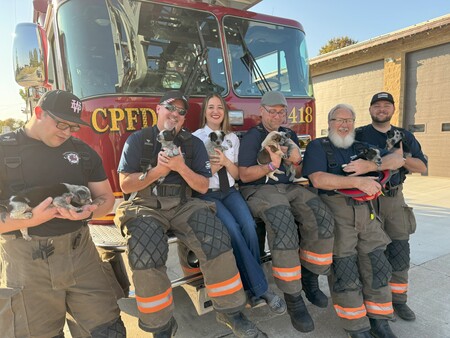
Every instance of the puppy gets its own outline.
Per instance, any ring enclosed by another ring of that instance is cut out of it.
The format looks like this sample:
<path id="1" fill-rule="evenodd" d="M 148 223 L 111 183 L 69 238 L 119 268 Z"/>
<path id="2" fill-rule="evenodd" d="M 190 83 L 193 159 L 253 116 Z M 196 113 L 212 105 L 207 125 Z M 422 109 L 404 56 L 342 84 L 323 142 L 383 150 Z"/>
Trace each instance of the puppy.
<path id="1" fill-rule="evenodd" d="M 265 148 L 267 145 L 271 150 L 271 151 L 279 156 L 283 159 L 287 158 L 285 154 L 280 150 L 280 145 L 285 142 L 286 137 L 287 137 L 285 132 L 271 131 L 262 142 L 260 151 L 258 152 L 257 159 L 258 164 L 263 165 L 267 164 L 271 162 L 270 154 Z M 279 181 L 275 174 L 283 174 L 284 172 L 278 169 L 267 174 L 265 183 L 268 183 L 269 178 L 275 181 Z"/>
<path id="2" fill-rule="evenodd" d="M 397 129 L 391 129 L 386 132 L 387 137 L 386 144 L 386 150 L 391 151 L 395 148 L 400 148 L 400 143 L 402 143 L 402 145 L 403 151 L 405 156 L 411 156 L 409 147 L 407 146 L 406 137 L 403 131 L 401 131 Z"/>
<path id="3" fill-rule="evenodd" d="M 61 183 L 48 186 L 35 187 L 22 191 L 17 194 L 10 197 L 7 208 L 12 219 L 29 219 L 33 216 L 31 210 L 48 197 L 52 197 L 53 201 L 52 204 L 56 207 L 64 208 L 78 212 L 82 211 L 81 206 L 92 203 L 91 194 L 90 190 L 86 186 L 78 185 L 73 185 L 65 183 Z M 20 229 L 20 230 L 25 240 L 31 240 L 31 238 L 28 234 L 28 229 Z"/>
<path id="4" fill-rule="evenodd" d="M 176 156 L 180 154 L 178 147 L 174 144 L 174 140 L 176 135 L 176 131 L 174 127 L 172 130 L 162 129 L 156 137 L 156 140 L 162 144 L 162 148 L 166 153 L 168 157 L 172 157 Z M 148 171 L 152 168 L 150 164 L 143 173 L 139 176 L 139 180 L 144 180 L 147 175 Z M 157 184 L 161 184 L 164 179 L 164 176 L 158 180 Z"/>
<path id="5" fill-rule="evenodd" d="M 226 143 L 224 139 L 226 134 L 222 131 L 212 131 L 208 136 L 208 137 L 205 143 L 205 146 L 209 155 L 217 155 L 217 154 L 214 149 L 218 149 L 222 151 L 228 150 L 231 146 L 231 143 L 228 139 Z M 224 146 L 224 143 L 228 144 Z"/>
<path id="6" fill-rule="evenodd" d="M 382 161 L 379 150 L 375 148 L 364 148 L 363 151 L 358 154 L 351 157 L 351 160 L 354 161 L 358 159 L 362 159 L 371 161 L 377 164 L 377 165 L 381 165 Z"/>
<path id="7" fill-rule="evenodd" d="M 371 161 L 377 164 L 377 166 L 381 165 L 382 161 L 380 153 L 380 150 L 375 148 L 365 148 L 358 154 L 350 157 L 351 161 L 356 161 L 354 160 L 361 159 Z M 372 176 L 373 173 L 370 172 L 362 176 Z M 348 165 L 343 163 L 342 168 L 344 168 Z M 350 172 L 345 172 L 346 175 L 350 174 Z"/>
<path id="8" fill-rule="evenodd" d="M 301 154 L 301 150 L 300 149 L 290 138 L 290 134 L 288 133 L 282 133 L 286 135 L 282 139 L 280 143 L 281 146 L 285 146 L 287 147 L 286 158 L 289 158 L 294 150 L 296 149 L 297 150 L 299 154 Z M 294 183 L 303 180 L 300 178 L 295 178 L 296 172 L 295 166 L 292 163 L 288 164 L 283 160 L 284 165 L 286 169 L 286 175 L 289 176 L 289 180 Z"/>

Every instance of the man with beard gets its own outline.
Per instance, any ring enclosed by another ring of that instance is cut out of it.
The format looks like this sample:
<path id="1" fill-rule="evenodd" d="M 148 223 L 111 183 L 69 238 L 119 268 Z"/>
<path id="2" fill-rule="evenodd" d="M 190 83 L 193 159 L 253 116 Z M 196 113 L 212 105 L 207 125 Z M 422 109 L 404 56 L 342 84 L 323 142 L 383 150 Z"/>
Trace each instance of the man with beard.
<path id="1" fill-rule="evenodd" d="M 395 104 L 392 95 L 386 92 L 381 92 L 374 95 L 370 103 L 369 111 L 372 119 L 371 124 L 356 129 L 356 140 L 368 142 L 382 148 L 387 148 L 388 133 L 392 135 L 398 131 L 397 135 L 404 135 L 400 143 L 405 156 L 403 165 L 387 184 L 384 196 L 380 196 L 378 200 L 378 208 L 384 229 L 392 241 L 387 247 L 387 256 L 392 268 L 392 277 L 389 283 L 391 287 L 393 305 L 395 313 L 404 320 L 411 321 L 415 319 L 415 313 L 407 306 L 408 274 L 410 263 L 410 255 L 409 236 L 415 232 L 416 226 L 415 216 L 411 208 L 406 204 L 403 194 L 403 184 L 407 173 L 412 172 L 425 173 L 427 169 L 427 161 L 418 142 L 412 133 L 404 129 L 392 126 L 390 122 L 395 110 Z"/>
<path id="2" fill-rule="evenodd" d="M 246 303 L 246 298 L 231 246 L 230 236 L 222 223 L 215 215 L 215 207 L 214 203 L 191 197 L 193 190 L 203 194 L 207 191 L 211 174 L 209 158 L 203 142 L 182 128 L 188 108 L 187 98 L 179 91 L 168 91 L 162 97 L 156 109 L 158 120 L 156 125 L 133 133 L 127 140 L 124 146 L 118 169 L 121 189 L 126 194 L 135 195 L 117 207 L 115 222 L 128 238 L 128 257 L 135 287 L 136 301 L 139 312 L 139 326 L 143 331 L 152 333 L 154 338 L 173 337 L 178 327 L 173 315 L 174 308 L 171 284 L 166 272 L 166 263 L 168 256 L 168 242 L 167 231 L 171 230 L 198 258 L 204 278 L 206 290 L 216 312 L 217 321 L 229 327 L 238 338 L 268 337 L 241 313 Z M 174 142 L 179 151 L 171 156 L 156 139 L 160 131 L 176 129 Z M 142 158 L 150 160 L 143 165 Z"/>
<path id="3" fill-rule="evenodd" d="M 366 199 L 375 198 L 382 188 L 376 177 L 360 176 L 367 173 L 399 168 L 403 163 L 401 152 L 389 154 L 385 150 L 381 152 L 382 164 L 360 159 L 351 162 L 351 157 L 360 153 L 360 149 L 369 145 L 354 141 L 354 131 L 355 113 L 350 105 L 340 104 L 331 109 L 328 115 L 329 137 L 317 139 L 309 143 L 306 150 L 302 174 L 309 179 L 312 185 L 317 188 L 322 199 L 335 214 L 335 238 L 332 269 L 329 282 L 334 307 L 344 329 L 352 338 L 379 337 L 395 337 L 388 324 L 388 320 L 393 318 L 391 295 L 388 283 L 392 269 L 384 253 L 387 245 L 390 241 L 382 229 L 380 220 L 374 215 L 371 201 L 359 201 L 337 193 L 338 189 L 357 189 L 366 194 Z"/>

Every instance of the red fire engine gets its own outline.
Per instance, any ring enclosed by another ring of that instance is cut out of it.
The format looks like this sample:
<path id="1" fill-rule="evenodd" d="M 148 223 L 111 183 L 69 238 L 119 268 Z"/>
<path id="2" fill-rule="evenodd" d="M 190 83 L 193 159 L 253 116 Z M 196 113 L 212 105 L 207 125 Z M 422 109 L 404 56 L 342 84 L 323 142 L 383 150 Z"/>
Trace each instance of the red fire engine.
<path id="1" fill-rule="evenodd" d="M 271 90 L 279 90 L 287 97 L 288 106 L 287 125 L 306 141 L 315 136 L 315 107 L 309 71 L 304 29 L 299 22 L 250 12 L 246 10 L 260 0 L 216 0 L 212 1 L 176 0 L 149 1 L 145 0 L 34 0 L 33 22 L 17 25 L 13 53 L 16 81 L 26 89 L 30 112 L 41 94 L 49 89 L 59 88 L 71 91 L 83 101 L 82 118 L 92 124 L 92 129 L 82 128 L 75 136 L 85 141 L 100 154 L 117 200 L 122 199 L 116 170 L 124 142 L 131 132 L 156 123 L 155 107 L 164 91 L 179 88 L 188 95 L 190 107 L 185 126 L 192 131 L 200 126 L 201 103 L 206 93 L 217 92 L 225 98 L 230 110 L 230 119 L 236 132 L 242 133 L 259 122 L 258 106 L 262 93 Z M 105 218 L 92 220 L 91 231 L 97 246 L 124 250 L 125 243 L 113 223 L 113 214 Z M 188 279 L 173 280 L 173 286 L 182 284 Z"/>

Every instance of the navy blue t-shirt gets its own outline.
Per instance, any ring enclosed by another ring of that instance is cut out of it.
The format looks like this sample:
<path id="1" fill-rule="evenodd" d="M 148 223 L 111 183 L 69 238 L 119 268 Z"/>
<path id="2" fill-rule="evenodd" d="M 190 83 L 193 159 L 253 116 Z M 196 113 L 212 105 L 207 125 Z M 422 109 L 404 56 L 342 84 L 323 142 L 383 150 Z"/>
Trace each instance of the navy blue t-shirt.
<path id="1" fill-rule="evenodd" d="M 243 137 L 241 141 L 238 159 L 239 166 L 246 167 L 257 165 L 257 155 L 261 148 L 261 144 L 269 133 L 263 126 L 261 123 L 259 125 L 251 128 Z M 283 171 L 283 174 L 274 174 L 280 181 L 275 181 L 270 178 L 266 184 L 293 183 L 289 181 L 289 176 L 286 175 L 286 170 L 282 162 L 279 170 Z M 298 138 L 294 131 L 287 128 L 281 127 L 277 130 L 290 133 L 290 138 L 298 147 L 299 145 Z M 239 185 L 243 186 L 248 185 L 265 184 L 266 177 L 264 176 L 256 181 L 245 183 L 239 180 Z"/>
<path id="2" fill-rule="evenodd" d="M 334 156 L 334 161 L 337 165 L 333 169 L 329 167 L 327 155 L 325 149 L 322 144 L 322 140 L 326 139 L 328 138 L 319 138 L 310 142 L 306 148 L 303 162 L 302 175 L 307 178 L 310 175 L 316 172 L 325 172 L 343 176 L 348 175 L 342 169 L 342 164 L 347 164 L 351 161 L 351 157 L 358 154 L 358 150 L 353 146 L 346 149 L 335 147 L 331 142 L 329 143 Z M 369 148 L 375 146 L 362 142 L 362 146 Z M 380 150 L 380 155 L 383 156 L 389 153 L 385 150 Z M 322 193 L 325 191 L 319 191 Z"/>
<path id="3" fill-rule="evenodd" d="M 379 131 L 374 128 L 373 125 L 370 124 L 365 126 L 357 128 L 355 138 L 360 141 L 368 142 L 377 146 L 382 149 L 385 149 L 386 147 L 387 134 Z M 413 158 L 417 158 L 421 160 L 427 166 L 427 160 L 424 155 L 421 149 L 421 146 L 412 133 L 402 128 L 395 128 L 402 131 L 405 135 L 408 149 L 411 154 Z M 396 186 L 404 181 L 406 177 L 404 176 L 409 172 L 405 167 L 399 168 L 399 172 L 391 177 L 390 182 L 391 186 Z"/>
<path id="4" fill-rule="evenodd" d="M 133 173 L 141 171 L 140 164 L 140 160 L 142 156 L 142 148 L 144 144 L 144 133 L 140 129 L 129 136 L 124 146 L 118 168 L 118 172 Z M 191 169 L 196 173 L 208 178 L 211 176 L 209 157 L 203 142 L 195 136 L 191 134 L 193 151 Z M 171 170 L 164 180 L 164 184 L 182 184 L 183 179 L 179 173 Z M 174 142 L 177 146 L 181 146 L 183 155 L 185 155 L 185 150 L 183 147 L 182 142 L 177 135 Z M 154 142 L 155 150 L 152 154 L 157 154 L 161 149 L 161 143 L 157 142 Z"/>

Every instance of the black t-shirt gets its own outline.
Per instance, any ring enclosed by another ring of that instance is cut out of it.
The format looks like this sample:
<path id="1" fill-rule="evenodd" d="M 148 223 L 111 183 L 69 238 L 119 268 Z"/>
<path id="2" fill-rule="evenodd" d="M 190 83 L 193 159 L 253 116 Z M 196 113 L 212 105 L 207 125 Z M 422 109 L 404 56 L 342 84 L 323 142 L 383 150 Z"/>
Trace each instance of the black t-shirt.
<path id="1" fill-rule="evenodd" d="M 104 170 L 100 156 L 86 144 L 78 140 L 71 138 L 58 147 L 50 147 L 38 140 L 28 137 L 22 128 L 9 134 L 16 139 L 18 145 L 5 145 L 0 143 L 0 158 L 1 162 L 0 179 L 0 191 L 2 200 L 7 200 L 13 194 L 9 184 L 12 179 L 22 179 L 26 189 L 38 186 L 44 186 L 59 183 L 66 183 L 87 186 L 88 182 L 97 182 L 104 181 L 107 177 Z M 83 225 L 83 221 L 74 221 L 56 218 L 38 226 L 29 228 L 28 231 L 30 235 L 45 236 L 57 236 L 75 231 Z M 6 168 L 3 158 L 13 156 L 20 157 L 21 164 L 15 169 L 22 175 L 11 174 L 11 170 Z"/>

